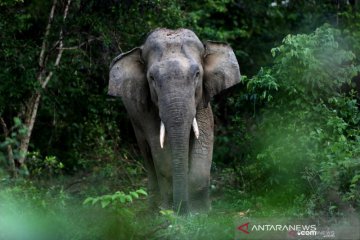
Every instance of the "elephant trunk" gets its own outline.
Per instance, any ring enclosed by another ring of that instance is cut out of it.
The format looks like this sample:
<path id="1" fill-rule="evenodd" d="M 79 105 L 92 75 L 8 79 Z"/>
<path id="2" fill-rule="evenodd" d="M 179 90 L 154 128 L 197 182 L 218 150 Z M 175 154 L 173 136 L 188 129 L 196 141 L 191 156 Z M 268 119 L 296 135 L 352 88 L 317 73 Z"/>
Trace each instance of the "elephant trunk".
<path id="1" fill-rule="evenodd" d="M 166 130 L 167 138 L 169 142 L 171 150 L 172 162 L 173 193 L 174 211 L 178 212 L 181 214 L 185 214 L 189 211 L 188 192 L 188 174 L 189 152 L 189 143 L 190 133 L 194 117 L 195 117 L 195 110 L 194 103 L 190 102 L 183 102 L 171 103 L 163 109 L 167 113 L 162 116 Z"/>
<path id="2" fill-rule="evenodd" d="M 172 130 L 169 129 L 169 140 L 171 149 L 172 161 L 173 190 L 174 211 L 181 213 L 179 214 L 184 214 L 188 212 L 188 168 L 189 144 L 189 136 L 190 130 L 187 126 L 182 126 Z"/>

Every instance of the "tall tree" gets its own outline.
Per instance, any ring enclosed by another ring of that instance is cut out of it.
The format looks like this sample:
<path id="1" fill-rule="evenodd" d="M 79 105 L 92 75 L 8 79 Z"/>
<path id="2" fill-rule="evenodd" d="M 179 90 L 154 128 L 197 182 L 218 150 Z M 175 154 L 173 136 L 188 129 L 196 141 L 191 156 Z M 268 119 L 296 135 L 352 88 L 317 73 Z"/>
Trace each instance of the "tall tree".
<path id="1" fill-rule="evenodd" d="M 64 32 L 62 26 L 59 32 L 57 41 L 49 43 L 49 38 L 53 25 L 56 8 L 58 4 L 57 0 L 53 0 L 48 20 L 44 34 L 38 61 L 38 69 L 36 73 L 33 77 L 35 78 L 37 83 L 32 90 L 29 98 L 24 102 L 20 108 L 20 111 L 17 115 L 22 119 L 27 130 L 20 138 L 20 149 L 19 147 L 20 154 L 17 160 L 21 168 L 26 169 L 26 165 L 25 161 L 29 146 L 30 141 L 34 126 L 37 117 L 43 91 L 46 89 L 54 74 L 54 70 L 59 66 L 64 50 L 63 37 L 64 39 Z M 7 146 L 8 152 L 8 158 L 13 172 L 14 170 L 14 161 L 13 152 L 10 145 Z M 71 0 L 67 0 L 62 17 L 64 25 L 67 17 Z M 10 134 L 6 123 L 3 117 L 0 118 L 4 133 L 6 137 Z M 56 56 L 52 65 L 52 70 L 50 67 L 49 60 L 50 52 L 56 50 L 57 52 Z M 15 172 L 12 176 L 16 176 Z"/>

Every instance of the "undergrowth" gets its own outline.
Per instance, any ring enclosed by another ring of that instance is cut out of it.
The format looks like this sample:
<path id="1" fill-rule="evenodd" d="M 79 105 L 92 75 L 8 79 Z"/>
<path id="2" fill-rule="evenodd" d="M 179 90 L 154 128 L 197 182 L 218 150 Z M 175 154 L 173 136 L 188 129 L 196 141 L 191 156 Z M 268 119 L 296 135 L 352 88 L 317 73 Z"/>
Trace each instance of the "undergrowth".
<path id="1" fill-rule="evenodd" d="M 286 207 L 281 207 L 281 202 L 275 203 L 274 196 L 256 196 L 233 189 L 223 189 L 221 198 L 213 199 L 211 211 L 207 213 L 191 214 L 187 216 L 178 216 L 169 210 L 150 211 L 147 206 L 146 190 L 120 191 L 94 197 L 83 198 L 90 193 L 75 194 L 68 192 L 61 184 L 50 187 L 39 187 L 36 182 L 24 181 L 11 184 L 4 182 L 5 187 L 0 191 L 0 239 L 29 240 L 41 240 L 58 239 L 74 240 L 97 239 L 101 240 L 124 239 L 233 239 L 236 229 L 237 219 L 247 216 L 304 216 L 305 199 L 297 199 Z"/>

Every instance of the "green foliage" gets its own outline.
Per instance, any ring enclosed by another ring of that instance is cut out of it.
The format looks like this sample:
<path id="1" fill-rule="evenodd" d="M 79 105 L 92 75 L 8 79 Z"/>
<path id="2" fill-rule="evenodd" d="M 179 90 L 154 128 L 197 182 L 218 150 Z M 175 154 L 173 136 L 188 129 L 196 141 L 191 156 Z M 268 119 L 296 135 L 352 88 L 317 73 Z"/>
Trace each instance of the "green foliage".
<path id="1" fill-rule="evenodd" d="M 294 36 L 290 35 L 285 38 L 282 46 L 272 49 L 272 53 L 275 58 L 273 74 L 274 72 L 274 77 L 278 79 L 281 90 L 285 91 L 288 95 L 305 102 L 317 103 L 323 99 L 327 99 L 333 96 L 337 96 L 337 92 L 342 85 L 351 83 L 351 78 L 355 76 L 359 68 L 352 63 L 356 56 L 351 52 L 345 50 L 339 46 L 338 38 L 342 37 L 339 30 L 324 26 L 318 29 L 312 35 L 298 35 Z M 292 78 L 290 80 L 284 76 L 286 75 Z M 305 104 L 295 103 L 297 106 Z M 300 99 L 304 97 L 307 99 Z"/>
<path id="2" fill-rule="evenodd" d="M 22 136 L 26 135 L 27 131 L 26 127 L 18 117 L 14 117 L 13 122 L 12 128 L 8 131 L 10 131 L 8 136 L 2 139 L 0 137 L 0 162 L 3 162 L 3 165 L 7 166 L 8 165 L 7 158 L 7 146 L 11 146 L 12 151 L 14 160 L 18 160 L 22 155 L 23 154 L 20 150 L 20 140 Z"/>
<path id="3" fill-rule="evenodd" d="M 263 102 L 265 106 L 260 113 L 262 120 L 258 125 L 258 135 L 254 148 L 253 162 L 243 168 L 243 172 L 250 174 L 262 175 L 259 179 L 262 183 L 261 191 L 269 191 L 277 193 L 274 189 L 286 190 L 288 194 L 292 193 L 296 196 L 301 193 L 312 194 L 323 202 L 316 202 L 323 206 L 330 204 L 332 200 L 324 199 L 324 195 L 333 190 L 345 200 L 347 195 L 355 196 L 355 185 L 350 186 L 352 181 L 359 171 L 359 137 L 360 131 L 359 127 L 360 115 L 356 95 L 353 90 L 343 92 L 342 87 L 350 84 L 353 77 L 360 71 L 360 67 L 355 62 L 355 55 L 341 45 L 342 35 L 340 31 L 324 25 L 311 34 L 290 35 L 285 38 L 282 45 L 273 49 L 274 62 L 273 66 L 261 70 L 257 76 L 246 80 L 247 87 L 255 95 L 260 95 L 259 100 Z M 358 205 L 359 201 L 350 203 Z"/>
<path id="4" fill-rule="evenodd" d="M 358 11 L 354 11 L 350 12 L 346 11 L 340 14 L 342 20 L 341 23 L 341 28 L 344 29 L 344 41 L 348 46 L 355 54 L 358 62 L 360 61 L 359 55 L 360 53 L 360 44 L 358 40 L 360 37 L 360 33 L 359 29 L 360 25 L 360 14 Z"/>
<path id="5" fill-rule="evenodd" d="M 1 11 L 0 18 L 0 36 L 2 40 L 0 44 L 2 51 L 0 51 L 0 59 L 3 63 L 1 67 L 0 76 L 1 80 L 0 89 L 0 115 L 4 116 L 10 111 L 12 112 L 21 110 L 20 109 L 19 103 L 24 100 L 24 96 L 29 96 L 29 92 L 35 87 L 39 87 L 36 83 L 35 73 L 37 68 L 34 56 L 36 53 L 36 45 L 34 39 L 29 39 L 18 37 L 22 34 L 26 33 L 32 26 L 31 16 L 29 12 L 19 11 L 24 5 L 21 1 L 2 1 L 1 4 L 6 10 Z M 8 118 L 11 119 L 17 116 L 15 113 Z"/>
<path id="6" fill-rule="evenodd" d="M 44 158 L 42 158 L 39 152 L 30 152 L 27 157 L 28 161 L 28 165 L 27 166 L 30 172 L 31 177 L 34 178 L 42 179 L 60 176 L 65 165 L 54 156 L 47 156 Z"/>
<path id="7" fill-rule="evenodd" d="M 50 187 L 45 187 L 41 188 L 28 181 L 20 181 L 15 184 L 5 187 L 0 190 L 0 209 L 1 213 L 0 218 L 0 237 L 3 239 L 12 239 L 16 240 L 31 239 L 35 239 L 44 240 L 56 237 L 56 239 L 71 239 L 75 240 L 96 239 L 102 239 L 106 240 L 115 239 L 141 239 L 142 233 L 140 227 L 145 225 L 136 218 L 136 213 L 142 211 L 142 207 L 134 208 L 127 207 L 127 211 L 113 211 L 113 209 L 104 209 L 93 206 L 91 208 L 81 205 L 80 200 L 66 192 L 61 186 L 54 184 Z"/>
<path id="8" fill-rule="evenodd" d="M 142 189 L 139 189 L 135 191 L 131 191 L 127 194 L 121 191 L 118 191 L 111 195 L 105 195 L 97 197 L 89 197 L 85 199 L 83 203 L 84 205 L 89 204 L 95 205 L 96 203 L 100 203 L 100 204 L 102 208 L 111 207 L 117 208 L 121 205 L 123 205 L 126 203 L 132 203 L 134 199 L 138 199 L 141 195 L 146 196 L 148 195 L 146 191 Z"/>
<path id="9" fill-rule="evenodd" d="M 13 123 L 13 128 L 11 129 L 10 136 L 4 139 L 5 141 L 1 143 L 0 147 L 2 147 L 2 148 L 8 145 L 10 145 L 14 148 L 16 149 L 18 146 L 19 142 L 19 138 L 27 133 L 27 130 L 25 126 L 19 118 L 15 117 L 13 120 L 14 124 Z"/>
<path id="10" fill-rule="evenodd" d="M 54 73 L 54 77 L 49 84 L 47 90 L 42 93 L 42 102 L 31 140 L 30 151 L 40 151 L 43 156 L 55 156 L 66 166 L 64 170 L 68 172 L 91 168 L 101 160 L 121 155 L 120 150 L 135 142 L 131 128 L 124 109 L 119 101 L 111 101 L 106 95 L 109 61 L 118 54 L 142 44 L 148 32 L 158 27 L 187 27 L 195 30 L 201 39 L 210 39 L 230 42 L 236 51 L 243 73 L 253 74 L 261 66 L 266 66 L 270 61 L 269 49 L 286 34 L 295 31 L 309 31 L 328 18 L 323 13 L 335 14 L 332 4 L 303 1 L 292 2 L 287 6 L 280 5 L 270 8 L 271 1 L 240 2 L 229 0 L 177 1 L 119 1 L 115 3 L 111 1 L 84 1 L 78 0 L 72 2 L 65 28 L 60 15 L 63 4 L 59 3 L 48 41 L 50 50 L 45 53 L 50 63 L 56 56 L 56 48 L 51 45 L 56 42 L 59 30 L 63 27 L 65 31 L 64 46 L 73 48 L 64 51 L 60 66 Z M 0 112 L 8 121 L 26 109 L 26 102 L 33 92 L 39 88 L 36 78 L 39 70 L 37 62 L 51 2 L 35 1 L 24 3 L 20 1 L 2 1 L 6 10 L 0 13 L 1 47 L 0 59 L 3 63 L 0 73 Z M 255 94 L 247 98 L 254 102 L 250 107 L 255 106 L 257 99 Z M 263 92 L 263 99 L 269 92 Z M 354 25 L 348 24 L 349 28 Z M 272 80 L 268 79 L 270 85 Z"/>

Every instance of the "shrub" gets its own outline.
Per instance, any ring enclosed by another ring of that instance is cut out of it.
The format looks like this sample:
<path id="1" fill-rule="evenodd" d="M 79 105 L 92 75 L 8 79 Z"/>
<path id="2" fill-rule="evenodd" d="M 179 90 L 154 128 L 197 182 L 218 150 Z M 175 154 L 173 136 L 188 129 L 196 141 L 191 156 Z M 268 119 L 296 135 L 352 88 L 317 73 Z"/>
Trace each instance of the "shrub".
<path id="1" fill-rule="evenodd" d="M 271 50 L 275 61 L 272 66 L 261 69 L 257 75 L 252 78 L 243 80 L 249 90 L 248 94 L 260 110 L 253 112 L 257 114 L 255 122 L 256 129 L 252 134 L 249 148 L 253 150 L 241 168 L 241 172 L 246 174 L 245 178 L 254 181 L 252 185 L 262 192 L 274 192 L 279 198 L 280 202 L 286 202 L 290 204 L 302 193 L 313 197 L 316 206 L 328 209 L 341 205 L 345 199 L 358 207 L 360 162 L 360 121 L 359 104 L 354 88 L 351 84 L 351 80 L 360 70 L 360 66 L 355 64 L 355 54 L 345 49 L 341 31 L 325 25 L 310 34 L 289 35 L 283 40 L 283 44 Z M 241 105 L 245 98 L 241 95 L 234 102 L 235 107 Z M 349 90 L 343 91 L 345 85 L 351 86 Z M 236 139 L 230 141 L 240 141 Z"/>

